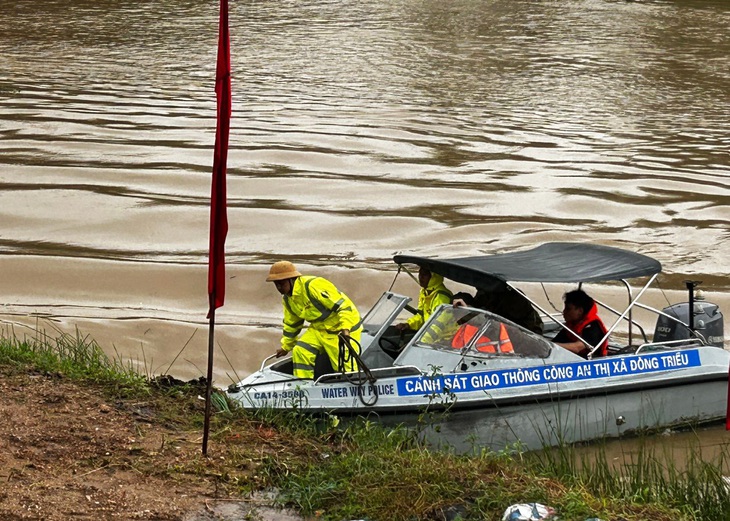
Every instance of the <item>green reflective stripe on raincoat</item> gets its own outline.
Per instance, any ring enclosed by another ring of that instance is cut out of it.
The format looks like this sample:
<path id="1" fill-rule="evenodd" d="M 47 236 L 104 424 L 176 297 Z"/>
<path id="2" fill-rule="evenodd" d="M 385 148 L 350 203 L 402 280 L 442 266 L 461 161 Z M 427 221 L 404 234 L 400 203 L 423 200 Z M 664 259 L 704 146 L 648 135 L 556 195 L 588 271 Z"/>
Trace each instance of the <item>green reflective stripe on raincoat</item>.
<path id="1" fill-rule="evenodd" d="M 428 344 L 438 344 L 449 345 L 451 340 L 457 332 L 459 326 L 449 319 L 453 316 L 447 313 L 448 314 L 442 314 L 430 324 L 428 328 L 423 334 L 421 338 L 421 341 Z"/>
<path id="2" fill-rule="evenodd" d="M 342 305 L 345 301 L 344 299 L 340 299 L 340 300 L 336 302 L 334 306 L 330 311 L 333 313 L 335 313 L 339 311 Z M 345 311 L 350 308 L 346 308 L 348 309 L 343 309 L 343 311 Z"/>
<path id="3" fill-rule="evenodd" d="M 314 374 L 314 366 L 312 365 L 298 363 L 293 365 L 293 370 L 295 375 L 296 374 L 301 378 L 313 378 Z"/>
<path id="4" fill-rule="evenodd" d="M 352 329 L 360 323 L 360 316 L 354 304 L 345 294 L 341 292 L 329 281 L 321 277 L 301 276 L 294 280 L 292 295 L 283 297 L 284 319 L 284 332 L 294 332 L 295 328 L 287 325 L 301 323 L 305 321 L 310 322 L 309 327 L 322 331 L 338 331 L 344 329 Z M 296 339 L 283 334 L 281 342 L 282 348 L 290 352 L 296 344 Z"/>
<path id="5" fill-rule="evenodd" d="M 302 347 L 302 348 L 315 355 L 316 356 L 319 352 L 319 350 L 315 347 L 305 342 L 299 341 L 297 343 L 296 341 L 296 346 Z"/>
<path id="6" fill-rule="evenodd" d="M 285 319 L 283 323 L 283 336 L 290 339 L 296 339 L 299 335 L 304 324 L 304 320 L 300 319 L 289 322 L 286 319 L 286 312 L 285 315 Z M 288 304 L 285 299 L 284 304 L 285 309 Z"/>
<path id="7" fill-rule="evenodd" d="M 443 304 L 450 304 L 454 296 L 443 283 L 443 276 L 432 272 L 427 288 L 422 288 L 419 294 L 418 313 L 412 317 L 407 321 L 408 327 L 413 330 L 418 330 L 425 323 L 436 308 Z"/>
<path id="8" fill-rule="evenodd" d="M 345 302 L 345 298 L 341 298 L 330 307 L 326 304 L 319 300 L 318 296 L 312 294 L 310 287 L 311 283 L 318 278 L 309 278 L 311 279 L 305 282 L 305 289 L 308 297 L 317 310 L 321 313 L 321 317 L 310 320 L 311 322 L 325 320 L 333 313 L 336 313 L 340 307 Z M 325 297 L 329 298 L 329 293 L 325 292 Z"/>
<path id="9" fill-rule="evenodd" d="M 320 316 L 315 318 L 316 317 L 312 317 L 308 320 L 312 322 L 320 320 L 325 320 L 331 313 L 331 309 L 327 307 L 315 297 L 314 298 L 310 289 L 310 284 L 317 279 L 313 277 L 309 278 L 308 276 L 308 280 L 304 284 L 304 288 L 306 292 L 307 297 L 315 308 L 320 312 Z"/>

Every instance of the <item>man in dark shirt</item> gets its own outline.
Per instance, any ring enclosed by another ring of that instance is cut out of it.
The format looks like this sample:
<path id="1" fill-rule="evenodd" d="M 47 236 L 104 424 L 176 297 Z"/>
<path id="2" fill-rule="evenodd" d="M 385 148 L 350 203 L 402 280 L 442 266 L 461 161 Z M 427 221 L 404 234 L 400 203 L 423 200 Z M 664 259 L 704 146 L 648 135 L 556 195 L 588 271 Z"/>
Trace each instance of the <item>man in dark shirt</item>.
<path id="1" fill-rule="evenodd" d="M 607 331 L 606 327 L 598 316 L 596 302 L 582 290 L 578 289 L 564 294 L 564 307 L 563 314 L 565 325 L 571 330 L 563 329 L 554 337 L 553 342 L 585 358 L 600 343 L 600 347 L 593 356 L 607 356 L 607 340 L 601 343 Z M 590 346 L 583 342 L 578 337 L 586 341 Z"/>

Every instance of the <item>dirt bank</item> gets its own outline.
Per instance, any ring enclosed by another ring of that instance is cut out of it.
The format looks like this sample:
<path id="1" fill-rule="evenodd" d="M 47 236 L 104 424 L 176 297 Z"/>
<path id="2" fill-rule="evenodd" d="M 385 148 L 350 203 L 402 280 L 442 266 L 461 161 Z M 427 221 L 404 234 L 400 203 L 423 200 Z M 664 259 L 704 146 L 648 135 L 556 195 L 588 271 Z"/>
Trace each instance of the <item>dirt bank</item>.
<path id="1" fill-rule="evenodd" d="M 109 401 L 97 390 L 76 385 L 56 375 L 14 373 L 0 368 L 0 474 L 0 519 L 58 521 L 75 520 L 176 520 L 187 521 L 260 519 L 295 520 L 292 513 L 270 508 L 266 498 L 243 501 L 221 486 L 217 477 L 227 470 L 226 459 L 233 448 L 239 453 L 253 453 L 254 447 L 261 453 L 275 449 L 275 435 L 263 429 L 243 437 L 236 433 L 209 443 L 209 459 L 201 456 L 201 432 L 186 432 L 174 427 L 172 419 L 166 420 L 154 404 L 138 400 Z M 251 457 L 249 468 L 240 468 L 243 473 L 255 473 L 255 458 Z"/>

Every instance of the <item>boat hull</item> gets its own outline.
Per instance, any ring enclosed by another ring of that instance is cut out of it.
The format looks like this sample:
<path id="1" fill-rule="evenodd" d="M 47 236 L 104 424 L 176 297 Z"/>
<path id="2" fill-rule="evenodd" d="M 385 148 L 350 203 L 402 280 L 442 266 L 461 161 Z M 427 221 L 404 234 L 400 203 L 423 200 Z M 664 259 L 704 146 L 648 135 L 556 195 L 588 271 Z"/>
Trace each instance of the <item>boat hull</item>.
<path id="1" fill-rule="evenodd" d="M 720 349 L 704 347 L 676 352 L 656 353 L 560 364 L 496 369 L 465 374 L 423 375 L 417 368 L 395 367 L 384 370 L 375 383 L 354 384 L 343 375 L 333 374 L 315 381 L 294 379 L 270 370 L 262 371 L 230 396 L 247 408 L 295 409 L 306 412 L 334 414 L 343 417 L 365 416 L 389 425 L 401 424 L 414 429 L 430 444 L 450 447 L 460 452 L 484 448 L 499 450 L 518 443 L 525 449 L 621 436 L 643 430 L 714 421 L 725 417 L 727 406 L 729 352 Z"/>
<path id="2" fill-rule="evenodd" d="M 673 427 L 685 427 L 725 419 L 727 404 L 727 382 L 723 378 L 687 385 L 659 387 L 638 390 L 542 400 L 480 409 L 455 409 L 444 414 L 420 415 L 418 422 L 413 415 L 382 416 L 381 420 L 390 425 L 401 424 L 417 426 L 420 437 L 432 446 L 449 448 L 461 453 L 481 450 L 485 448 L 496 451 L 517 447 L 530 450 L 567 443 L 613 438 Z"/>

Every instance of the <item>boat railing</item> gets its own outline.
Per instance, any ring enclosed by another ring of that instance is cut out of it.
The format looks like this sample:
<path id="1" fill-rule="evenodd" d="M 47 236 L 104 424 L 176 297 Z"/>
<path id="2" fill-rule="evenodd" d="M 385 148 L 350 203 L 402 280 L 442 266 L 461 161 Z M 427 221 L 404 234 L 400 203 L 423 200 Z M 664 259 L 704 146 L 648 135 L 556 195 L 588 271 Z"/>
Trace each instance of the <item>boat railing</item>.
<path id="1" fill-rule="evenodd" d="M 387 378 L 401 376 L 413 376 L 422 374 L 422 371 L 417 366 L 394 366 L 382 368 L 371 369 L 370 371 L 371 375 L 377 379 L 380 378 Z M 351 378 L 360 374 L 356 371 L 352 372 L 344 373 L 329 373 L 321 376 L 315 381 L 315 385 L 321 384 L 345 382 L 348 381 L 347 377 Z"/>
<path id="2" fill-rule="evenodd" d="M 641 303 L 637 303 L 636 306 L 648 311 L 664 317 L 684 327 L 688 330 L 690 329 L 688 324 L 684 322 L 677 317 L 667 313 L 663 310 L 660 310 L 645 304 Z M 697 333 L 697 331 L 694 332 Z"/>
<path id="3" fill-rule="evenodd" d="M 686 349 L 700 347 L 706 345 L 701 339 L 695 338 L 683 339 L 660 342 L 654 342 L 642 344 L 636 349 L 635 354 L 638 354 L 643 351 L 666 350 Z"/>
<path id="4" fill-rule="evenodd" d="M 260 372 L 264 370 L 266 366 L 268 361 L 272 359 L 277 357 L 277 354 L 275 353 L 265 358 L 262 363 L 260 368 Z"/>
<path id="5" fill-rule="evenodd" d="M 601 301 L 595 299 L 598 304 L 603 308 L 612 313 L 616 316 L 623 318 L 618 319 L 628 323 L 629 329 L 628 336 L 631 343 L 632 334 L 631 330 L 632 326 L 636 326 L 640 332 L 641 335 L 645 343 L 648 343 L 648 337 L 642 325 L 635 321 L 631 315 L 622 317 L 622 313 L 618 310 Z M 639 303 L 635 303 L 634 306 L 639 306 Z"/>

